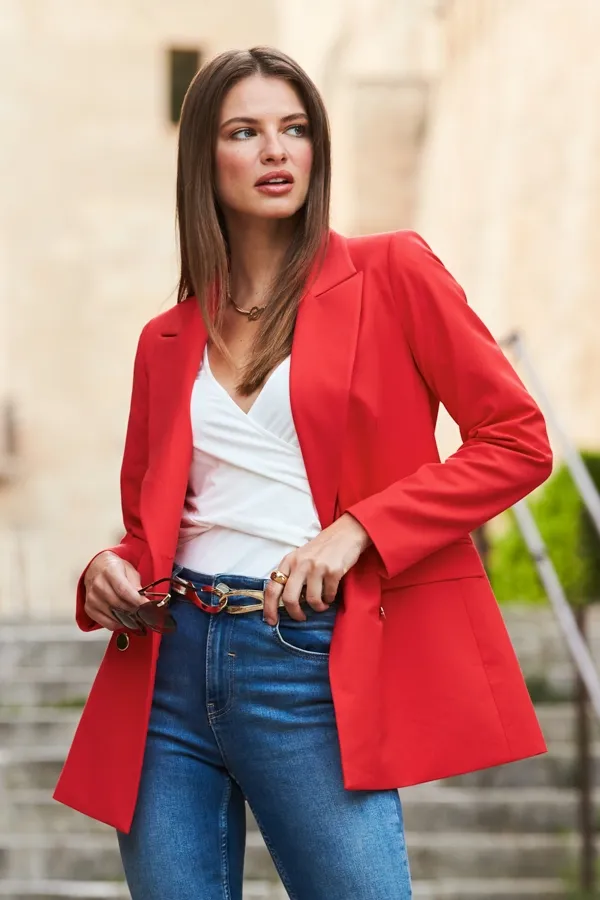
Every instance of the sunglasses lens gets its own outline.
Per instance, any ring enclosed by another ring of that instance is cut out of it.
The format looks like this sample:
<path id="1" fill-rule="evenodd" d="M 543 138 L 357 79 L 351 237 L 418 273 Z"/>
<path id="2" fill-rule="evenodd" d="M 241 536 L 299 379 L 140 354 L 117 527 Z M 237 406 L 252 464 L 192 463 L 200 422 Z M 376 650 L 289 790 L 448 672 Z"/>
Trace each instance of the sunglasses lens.
<path id="1" fill-rule="evenodd" d="M 159 606 L 154 602 L 149 602 L 139 607 L 137 612 L 139 617 L 147 627 L 157 632 L 162 633 L 173 632 L 176 628 L 176 623 L 166 604 L 163 606 Z"/>
<path id="2" fill-rule="evenodd" d="M 138 624 L 133 616 L 124 609 L 112 608 L 111 612 L 113 616 L 120 624 L 129 629 L 138 629 Z"/>

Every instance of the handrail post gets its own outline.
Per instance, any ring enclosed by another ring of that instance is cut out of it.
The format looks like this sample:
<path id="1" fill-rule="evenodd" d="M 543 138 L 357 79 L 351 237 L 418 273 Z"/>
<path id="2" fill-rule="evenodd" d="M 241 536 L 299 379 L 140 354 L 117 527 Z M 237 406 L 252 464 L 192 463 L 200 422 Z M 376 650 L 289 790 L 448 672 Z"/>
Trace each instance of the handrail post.
<path id="1" fill-rule="evenodd" d="M 512 507 L 517 523 L 534 562 L 572 657 L 584 683 L 596 714 L 600 720 L 600 678 L 587 645 L 580 632 L 575 616 L 566 596 L 554 566 L 549 556 L 541 534 L 526 501 L 522 500 Z"/>

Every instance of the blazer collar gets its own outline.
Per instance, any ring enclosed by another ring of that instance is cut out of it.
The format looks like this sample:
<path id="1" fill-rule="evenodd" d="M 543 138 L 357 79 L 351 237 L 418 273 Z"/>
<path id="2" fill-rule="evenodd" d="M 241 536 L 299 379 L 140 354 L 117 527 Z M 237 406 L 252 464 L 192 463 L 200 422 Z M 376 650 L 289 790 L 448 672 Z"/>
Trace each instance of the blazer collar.
<path id="1" fill-rule="evenodd" d="M 321 265 L 318 260 L 314 264 L 307 282 L 307 290 L 304 295 L 309 293 L 313 295 L 318 296 L 354 275 L 356 270 L 348 249 L 348 240 L 330 228 L 328 235 L 327 247 Z"/>

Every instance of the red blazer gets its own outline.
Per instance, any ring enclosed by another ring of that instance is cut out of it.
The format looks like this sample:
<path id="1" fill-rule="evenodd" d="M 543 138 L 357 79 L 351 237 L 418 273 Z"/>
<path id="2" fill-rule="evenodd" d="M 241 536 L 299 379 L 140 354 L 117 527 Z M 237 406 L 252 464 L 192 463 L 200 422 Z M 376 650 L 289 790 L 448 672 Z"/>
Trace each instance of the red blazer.
<path id="1" fill-rule="evenodd" d="M 344 578 L 343 601 L 333 632 L 329 671 L 347 790 L 395 788 L 493 766 L 544 752 L 546 747 L 505 626 L 469 533 L 541 484 L 551 472 L 551 453 L 541 413 L 484 325 L 468 306 L 462 290 L 418 234 L 399 232 L 347 239 L 331 230 L 326 261 L 300 303 L 293 344 L 290 381 L 292 410 L 312 492 L 323 528 L 347 510 L 361 522 L 374 542 Z M 137 567 L 144 583 L 171 573 L 191 459 L 190 396 L 207 336 L 196 298 L 189 298 L 147 323 L 141 335 L 135 362 L 132 399 L 121 477 L 125 538 L 114 551 Z M 138 793 L 160 636 L 132 637 L 128 650 L 119 651 L 112 633 L 54 794 L 55 799 L 124 831 L 129 831 Z M 441 464 L 433 432 L 440 400 L 459 424 L 463 441 L 459 451 Z M 84 631 L 97 627 L 84 613 L 84 587 L 79 581 L 76 620 Z"/>

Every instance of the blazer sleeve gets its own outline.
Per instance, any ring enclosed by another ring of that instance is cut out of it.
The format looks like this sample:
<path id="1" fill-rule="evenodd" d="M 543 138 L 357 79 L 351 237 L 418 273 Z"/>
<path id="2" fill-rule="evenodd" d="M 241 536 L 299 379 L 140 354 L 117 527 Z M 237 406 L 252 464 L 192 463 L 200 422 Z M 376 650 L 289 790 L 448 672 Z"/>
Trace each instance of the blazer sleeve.
<path id="1" fill-rule="evenodd" d="M 445 546 L 469 535 L 471 531 L 523 498 L 551 474 L 552 456 L 543 415 L 489 331 L 467 304 L 465 293 L 423 239 L 413 232 L 397 232 L 390 240 L 389 273 L 394 300 L 416 365 L 433 396 L 442 403 L 460 428 L 462 445 L 447 461 L 424 464 L 415 472 L 347 509 L 365 527 L 381 558 L 385 577 L 392 577 Z"/>
<path id="2" fill-rule="evenodd" d="M 125 443 L 120 475 L 121 501 L 125 535 L 117 546 L 106 548 L 137 567 L 146 543 L 140 516 L 140 495 L 142 481 L 147 468 L 148 456 L 148 382 L 145 345 L 146 341 L 144 328 L 139 339 L 134 363 L 133 382 Z M 92 561 L 103 551 L 99 551 L 87 564 L 79 579 L 76 592 L 76 623 L 82 631 L 91 631 L 102 627 L 85 613 L 85 592 L 84 577 Z"/>

